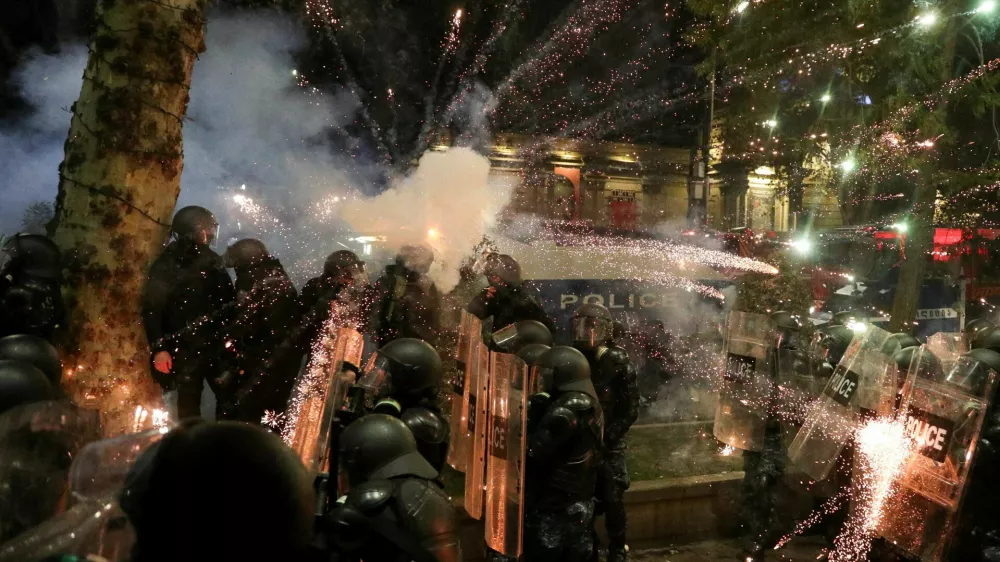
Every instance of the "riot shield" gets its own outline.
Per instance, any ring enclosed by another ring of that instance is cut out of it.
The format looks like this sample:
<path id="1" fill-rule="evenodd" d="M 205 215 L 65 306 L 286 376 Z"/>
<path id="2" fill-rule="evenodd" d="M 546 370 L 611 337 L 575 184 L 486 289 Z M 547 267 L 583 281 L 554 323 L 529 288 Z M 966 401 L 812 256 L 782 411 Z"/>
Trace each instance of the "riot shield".
<path id="1" fill-rule="evenodd" d="M 756 451 L 761 450 L 763 445 L 766 415 L 773 388 L 771 372 L 777 335 L 773 321 L 766 315 L 742 312 L 730 312 L 725 341 L 725 363 L 713 430 L 715 438 L 721 442 L 735 448 Z"/>
<path id="2" fill-rule="evenodd" d="M 48 401 L 22 405 L 0 415 L 0 544 L 33 528 L 52 517 L 64 508 L 70 466 L 69 461 L 77 457 L 81 449 L 89 443 L 101 439 L 98 411 L 82 409 L 67 401 Z"/>
<path id="3" fill-rule="evenodd" d="M 0 546 L 0 562 L 38 562 L 57 555 L 97 555 L 110 562 L 127 560 L 134 540 L 118 502 L 129 474 L 142 454 L 161 439 L 171 429 L 165 426 L 141 433 L 125 435 L 92 443 L 84 447 L 73 461 L 69 471 L 67 502 L 70 508 Z"/>
<path id="4" fill-rule="evenodd" d="M 468 460 L 465 478 L 465 509 L 473 519 L 481 519 L 483 511 L 483 497 L 485 477 L 486 447 L 488 428 L 487 412 L 489 404 L 489 350 L 477 333 L 470 346 L 469 362 L 469 373 L 463 407 L 466 413 L 465 436 L 468 446 Z"/>
<path id="5" fill-rule="evenodd" d="M 968 356 L 959 357 L 949 370 L 942 369 L 940 361 L 924 347 L 915 356 L 905 385 L 900 417 L 914 446 L 896 480 L 896 492 L 886 504 L 880 517 L 877 533 L 905 551 L 927 562 L 937 562 L 945 559 L 954 537 L 956 519 L 962 504 L 971 467 L 975 461 L 977 443 L 997 382 L 997 373 Z M 983 377 L 973 381 L 954 375 L 978 371 Z"/>
<path id="6" fill-rule="evenodd" d="M 469 360 L 473 347 L 473 343 L 480 340 L 482 328 L 480 320 L 469 312 L 462 310 L 456 352 L 456 363 L 458 371 L 452 385 L 452 392 L 448 395 L 451 402 L 450 431 L 450 445 L 447 462 L 451 467 L 460 472 L 466 472 L 469 456 L 469 438 L 471 434 L 467 432 L 468 412 L 468 392 L 470 377 L 470 368 L 472 364 Z"/>
<path id="7" fill-rule="evenodd" d="M 521 554 L 522 540 L 524 485 L 524 467 L 526 450 L 527 400 L 526 388 L 528 367 L 524 361 L 513 355 L 493 352 L 490 363 L 490 396 L 486 492 L 485 530 L 487 546 L 504 555 L 516 558 Z"/>
<path id="8" fill-rule="evenodd" d="M 777 416 L 781 422 L 783 450 L 787 450 L 806 417 L 810 406 L 822 391 L 827 379 L 818 375 L 818 370 L 811 360 L 807 348 L 799 347 L 794 349 L 779 348 L 776 352 L 778 392 L 776 400 Z"/>
<path id="9" fill-rule="evenodd" d="M 296 381 L 289 405 L 286 424 L 282 434 L 283 440 L 296 452 L 307 468 L 315 475 L 324 470 L 329 452 L 329 433 L 335 415 L 344 402 L 348 388 L 355 382 L 353 374 L 343 370 L 345 362 L 359 367 L 364 344 L 363 337 L 356 329 L 342 327 L 328 334 Z"/>
<path id="10" fill-rule="evenodd" d="M 864 331 L 856 334 L 820 395 L 809 410 L 807 417 L 788 449 L 788 457 L 795 466 L 817 481 L 825 479 L 835 464 L 841 452 L 851 439 L 862 417 L 891 415 L 894 409 L 897 389 L 895 380 L 896 369 L 890 358 L 881 351 L 890 333 L 866 324 Z"/>
<path id="11" fill-rule="evenodd" d="M 953 333 L 940 332 L 928 337 L 927 342 L 927 349 L 937 357 L 942 362 L 942 366 L 945 370 L 949 370 L 954 364 L 958 357 L 968 351 L 971 345 L 966 334 L 960 333 Z"/>

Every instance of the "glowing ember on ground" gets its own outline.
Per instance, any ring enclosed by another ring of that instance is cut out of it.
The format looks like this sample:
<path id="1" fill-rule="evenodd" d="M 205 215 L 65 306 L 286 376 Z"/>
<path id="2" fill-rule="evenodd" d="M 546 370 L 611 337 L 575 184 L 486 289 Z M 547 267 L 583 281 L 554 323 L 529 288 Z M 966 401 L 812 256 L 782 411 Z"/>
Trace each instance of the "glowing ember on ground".
<path id="1" fill-rule="evenodd" d="M 733 455 L 736 451 L 734 447 L 726 445 L 719 450 L 719 455 L 724 456 L 729 456 Z"/>

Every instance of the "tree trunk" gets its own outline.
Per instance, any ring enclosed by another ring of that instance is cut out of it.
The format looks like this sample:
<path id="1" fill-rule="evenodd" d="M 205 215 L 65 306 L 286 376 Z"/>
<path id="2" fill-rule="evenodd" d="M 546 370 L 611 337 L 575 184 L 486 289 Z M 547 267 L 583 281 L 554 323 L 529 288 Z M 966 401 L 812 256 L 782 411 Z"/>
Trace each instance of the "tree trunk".
<path id="1" fill-rule="evenodd" d="M 62 382 L 75 401 L 100 407 L 105 434 L 112 435 L 132 430 L 137 407 L 154 408 L 160 404 L 160 391 L 149 375 L 149 352 L 141 322 L 140 297 L 148 266 L 162 248 L 179 192 L 182 166 L 182 122 L 187 109 L 192 68 L 203 48 L 205 0 L 100 0 L 80 97 L 72 107 L 73 116 L 62 162 L 56 212 L 49 231 L 64 254 L 64 295 L 69 313 L 68 325 L 58 341 L 67 371 Z"/>
<path id="2" fill-rule="evenodd" d="M 908 226 L 908 235 L 905 247 L 906 258 L 901 265 L 899 278 L 892 306 L 890 327 L 893 332 L 912 332 L 912 327 L 915 320 L 929 253 L 933 248 L 935 207 L 937 192 L 935 178 L 938 167 L 937 162 L 929 161 L 921 169 L 922 181 L 917 184 L 912 203 L 913 210 Z M 949 18 L 943 35 L 944 39 L 941 62 L 941 83 L 946 83 L 952 79 L 957 33 L 955 18 Z M 948 104 L 943 104 L 937 111 L 947 111 Z"/>
<path id="3" fill-rule="evenodd" d="M 904 245 L 906 258 L 900 266 L 899 279 L 893 301 L 890 322 L 891 332 L 911 332 L 918 308 L 920 295 L 927 264 L 928 254 L 933 248 L 934 226 L 933 221 L 936 196 L 937 190 L 932 180 L 928 176 L 925 181 L 919 182 L 914 193 L 913 210 L 908 226 L 908 234 Z"/>

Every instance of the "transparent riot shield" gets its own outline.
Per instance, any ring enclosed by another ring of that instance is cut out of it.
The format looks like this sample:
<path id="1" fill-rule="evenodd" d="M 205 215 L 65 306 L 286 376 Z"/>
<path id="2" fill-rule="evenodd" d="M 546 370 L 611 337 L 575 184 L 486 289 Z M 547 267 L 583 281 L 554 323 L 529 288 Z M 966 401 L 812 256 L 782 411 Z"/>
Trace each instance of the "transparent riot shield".
<path id="1" fill-rule="evenodd" d="M 965 333 L 953 333 L 939 332 L 928 337 L 927 342 L 927 349 L 937 357 L 942 362 L 942 367 L 946 370 L 950 369 L 959 356 L 963 354 L 969 350 L 970 344 Z"/>
<path id="2" fill-rule="evenodd" d="M 468 461 L 465 476 L 465 509 L 473 519 L 481 519 L 483 511 L 486 455 L 486 445 L 488 434 L 488 426 L 487 413 L 489 405 L 489 352 L 478 333 L 470 346 L 469 363 L 469 374 L 464 409 L 467 413 L 466 422 L 466 438 L 468 445 Z"/>
<path id="3" fill-rule="evenodd" d="M 469 312 L 462 310 L 456 352 L 456 363 L 458 372 L 452 386 L 452 391 L 449 395 L 451 405 L 450 428 L 451 432 L 450 445 L 447 462 L 453 469 L 464 473 L 467 469 L 469 454 L 469 438 L 471 434 L 467 431 L 468 413 L 468 393 L 472 361 L 468 361 L 475 342 L 480 340 L 482 328 L 480 320 Z"/>
<path id="4" fill-rule="evenodd" d="M 72 462 L 69 472 L 66 500 L 68 509 L 51 517 L 28 531 L 0 545 L 0 562 L 38 562 L 59 555 L 98 556 L 110 562 L 127 560 L 134 540 L 118 502 L 130 473 L 141 455 L 160 440 L 171 429 L 166 426 L 139 433 L 121 436 L 91 443 L 84 447 Z"/>
<path id="5" fill-rule="evenodd" d="M 771 372 L 777 338 L 775 324 L 766 315 L 742 312 L 730 312 L 725 341 L 725 363 L 713 430 L 715 438 L 721 442 L 737 449 L 757 451 L 763 447 L 766 413 L 769 406 L 773 388 Z"/>
<path id="6" fill-rule="evenodd" d="M 835 464 L 840 453 L 852 438 L 862 416 L 890 416 L 894 409 L 897 389 L 895 380 L 896 370 L 890 359 L 882 350 L 889 333 L 868 324 L 863 330 L 857 332 L 817 400 L 813 404 L 803 424 L 788 449 L 788 457 L 795 466 L 817 481 L 825 479 Z"/>
<path id="7" fill-rule="evenodd" d="M 776 399 L 775 412 L 781 422 L 783 450 L 787 450 L 802 424 L 812 403 L 820 394 L 828 380 L 818 374 L 818 369 L 811 360 L 807 347 L 797 347 L 793 349 L 778 349 L 776 353 L 778 390 Z"/>
<path id="8" fill-rule="evenodd" d="M 44 522 L 64 509 L 68 491 L 69 461 L 77 457 L 80 450 L 88 444 L 100 439 L 100 427 L 98 411 L 83 409 L 66 401 L 49 401 L 22 405 L 0 415 L 0 544 L 12 539 Z"/>
<path id="9" fill-rule="evenodd" d="M 296 452 L 307 468 L 315 475 L 324 470 L 329 451 L 329 433 L 334 417 L 344 401 L 348 388 L 355 382 L 353 374 L 343 370 L 345 362 L 359 367 L 364 345 L 363 337 L 357 330 L 345 327 L 333 331 L 325 336 L 323 341 L 296 381 L 288 409 L 286 423 L 282 435 L 283 440 Z"/>
<path id="10" fill-rule="evenodd" d="M 945 560 L 954 538 L 956 518 L 961 507 L 970 470 L 975 460 L 977 443 L 989 405 L 997 384 L 997 373 L 966 355 L 958 358 L 949 370 L 942 369 L 940 360 L 923 347 L 911 363 L 900 416 L 908 436 L 912 438 L 913 449 L 896 479 L 896 493 L 887 501 L 879 520 L 877 533 L 901 549 L 928 562 Z M 966 373 L 979 373 L 975 379 L 965 378 Z"/>
<path id="11" fill-rule="evenodd" d="M 526 389 L 528 368 L 525 362 L 514 355 L 493 352 L 490 364 L 490 402 L 488 427 L 485 528 L 487 546 L 504 555 L 516 558 L 521 554 L 522 546 L 523 511 L 526 443 L 525 431 L 527 423 L 527 396 Z"/>

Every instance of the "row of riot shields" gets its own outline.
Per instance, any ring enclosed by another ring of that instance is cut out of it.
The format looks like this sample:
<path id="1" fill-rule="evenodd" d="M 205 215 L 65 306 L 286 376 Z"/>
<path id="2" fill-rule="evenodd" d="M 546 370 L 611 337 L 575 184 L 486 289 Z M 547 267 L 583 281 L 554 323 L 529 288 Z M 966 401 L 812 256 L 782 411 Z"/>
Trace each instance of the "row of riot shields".
<path id="1" fill-rule="evenodd" d="M 483 341 L 483 323 L 473 315 L 463 311 L 456 359 L 460 369 L 459 380 L 453 385 L 451 426 L 452 438 L 448 461 L 452 467 L 465 475 L 464 507 L 471 517 L 478 520 L 485 514 L 486 545 L 497 552 L 514 557 L 521 555 L 522 545 L 524 487 L 526 444 L 528 369 L 524 361 L 512 354 L 491 352 Z"/>
<path id="2" fill-rule="evenodd" d="M 817 482 L 828 478 L 841 456 L 866 421 L 877 418 L 895 420 L 905 426 L 906 440 L 899 446 L 911 448 L 890 487 L 891 492 L 878 514 L 867 514 L 868 521 L 877 520 L 876 533 L 911 556 L 934 562 L 943 561 L 954 538 L 957 520 L 982 427 L 996 389 L 998 374 L 966 354 L 969 345 L 962 334 L 936 334 L 916 353 L 908 370 L 901 369 L 892 359 L 895 342 L 887 332 L 868 324 L 854 326 L 854 338 L 829 378 L 819 378 L 809 373 L 815 366 L 789 368 L 803 359 L 781 348 L 776 327 L 768 316 L 741 312 L 730 313 L 725 342 L 725 360 L 714 427 L 715 438 L 732 447 L 749 451 L 761 451 L 768 416 L 789 405 L 780 401 L 806 400 L 805 417 L 786 451 L 791 464 Z M 854 471 L 860 470 L 856 453 Z"/>

